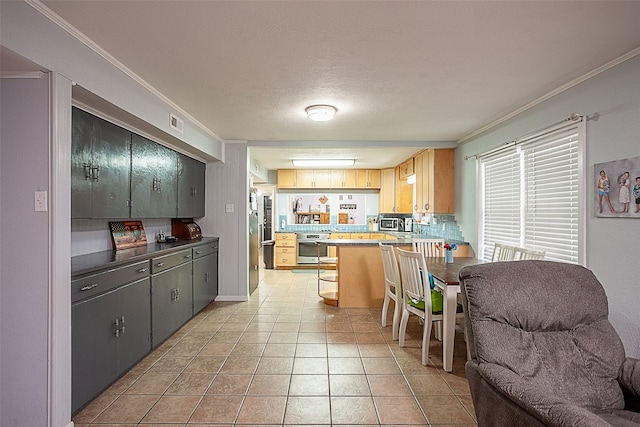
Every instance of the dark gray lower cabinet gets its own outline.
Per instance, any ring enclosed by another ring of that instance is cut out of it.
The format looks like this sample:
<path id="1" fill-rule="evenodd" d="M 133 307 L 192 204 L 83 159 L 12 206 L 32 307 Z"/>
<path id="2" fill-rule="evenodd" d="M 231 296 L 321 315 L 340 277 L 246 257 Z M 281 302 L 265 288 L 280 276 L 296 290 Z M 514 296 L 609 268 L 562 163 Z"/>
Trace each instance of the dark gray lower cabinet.
<path id="1" fill-rule="evenodd" d="M 155 348 L 192 317 L 193 292 L 192 287 L 192 262 L 187 262 L 152 275 L 152 344 Z M 156 258 L 152 262 L 157 263 Z"/>
<path id="2" fill-rule="evenodd" d="M 102 265 L 74 276 L 71 283 L 72 321 L 72 414 L 77 412 L 178 329 L 194 315 L 194 307 L 199 307 L 198 312 L 217 296 L 219 239 L 207 239 L 170 250 L 135 258 L 130 262 L 119 263 L 113 267 Z M 93 264 L 95 254 L 75 257 L 71 264 L 84 265 L 88 263 Z M 114 254 L 110 251 L 102 254 L 105 260 L 111 259 Z"/>
<path id="3" fill-rule="evenodd" d="M 101 392 L 151 350 L 150 332 L 151 325 L 150 279 L 147 277 L 96 296 L 72 304 L 72 414 Z"/>
<path id="4" fill-rule="evenodd" d="M 193 248 L 193 313 L 194 315 L 200 311 L 218 296 L 218 241 Z"/>

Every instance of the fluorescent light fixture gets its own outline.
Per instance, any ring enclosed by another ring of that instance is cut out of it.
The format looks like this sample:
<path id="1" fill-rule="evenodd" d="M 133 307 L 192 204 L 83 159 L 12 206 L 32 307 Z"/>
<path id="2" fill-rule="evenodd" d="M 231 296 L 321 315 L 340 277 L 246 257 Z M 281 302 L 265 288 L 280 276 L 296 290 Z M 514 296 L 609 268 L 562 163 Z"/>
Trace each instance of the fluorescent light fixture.
<path id="1" fill-rule="evenodd" d="M 327 121 L 332 120 L 335 115 L 338 109 L 330 105 L 312 105 L 305 109 L 308 118 L 315 121 Z"/>
<path id="2" fill-rule="evenodd" d="M 414 173 L 407 178 L 407 183 L 410 184 L 415 184 L 416 182 L 416 176 Z"/>
<path id="3" fill-rule="evenodd" d="M 343 167 L 352 166 L 356 163 L 354 159 L 293 159 L 292 163 L 294 167 Z"/>

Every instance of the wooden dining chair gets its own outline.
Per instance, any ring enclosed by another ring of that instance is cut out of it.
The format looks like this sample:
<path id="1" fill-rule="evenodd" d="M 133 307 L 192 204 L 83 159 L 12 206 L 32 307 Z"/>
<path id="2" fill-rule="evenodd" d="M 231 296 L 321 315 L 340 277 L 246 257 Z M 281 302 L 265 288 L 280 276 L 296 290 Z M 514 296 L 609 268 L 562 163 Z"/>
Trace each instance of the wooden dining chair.
<path id="1" fill-rule="evenodd" d="M 382 258 L 385 284 L 385 293 L 382 310 L 381 325 L 386 328 L 388 310 L 391 299 L 394 301 L 394 308 L 392 324 L 392 340 L 398 340 L 398 334 L 402 296 L 400 275 L 397 260 L 393 246 L 379 243 Z"/>
<path id="2" fill-rule="evenodd" d="M 422 253 L 426 257 L 445 257 L 445 252 L 443 248 L 445 240 L 443 239 L 437 239 L 429 238 L 431 239 L 424 238 L 426 239 L 413 239 L 412 245 L 413 247 L 413 251 Z"/>
<path id="3" fill-rule="evenodd" d="M 545 258 L 545 251 L 516 247 L 514 250 L 514 260 L 541 260 Z"/>
<path id="4" fill-rule="evenodd" d="M 428 363 L 428 357 L 430 336 L 433 322 L 443 321 L 443 313 L 432 313 L 431 291 L 427 279 L 428 271 L 425 258 L 421 253 L 399 249 L 396 249 L 399 261 L 402 286 L 402 317 L 400 322 L 399 337 L 399 346 L 404 348 L 407 325 L 410 315 L 414 314 L 423 321 L 422 352 L 421 362 L 425 367 Z M 464 313 L 457 313 L 456 318 L 464 319 Z"/>
<path id="5" fill-rule="evenodd" d="M 492 262 L 503 261 L 510 261 L 514 260 L 516 247 L 499 243 L 494 243 L 494 249 L 493 254 L 491 260 Z"/>

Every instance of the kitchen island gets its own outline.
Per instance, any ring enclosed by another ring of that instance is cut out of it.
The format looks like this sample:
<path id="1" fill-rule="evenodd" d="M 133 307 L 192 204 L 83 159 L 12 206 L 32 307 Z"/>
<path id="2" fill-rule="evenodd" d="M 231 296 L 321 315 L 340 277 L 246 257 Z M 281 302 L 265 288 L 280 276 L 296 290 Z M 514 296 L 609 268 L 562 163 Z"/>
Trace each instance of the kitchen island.
<path id="1" fill-rule="evenodd" d="M 363 239 L 337 239 L 317 240 L 318 244 L 336 248 L 337 275 L 336 280 L 338 290 L 337 295 L 337 306 L 349 308 L 375 308 L 382 307 L 385 292 L 383 267 L 380 253 L 379 242 L 411 251 L 413 239 L 408 236 L 401 236 L 395 240 Z M 470 249 L 469 245 L 460 244 L 455 256 L 468 256 Z"/>

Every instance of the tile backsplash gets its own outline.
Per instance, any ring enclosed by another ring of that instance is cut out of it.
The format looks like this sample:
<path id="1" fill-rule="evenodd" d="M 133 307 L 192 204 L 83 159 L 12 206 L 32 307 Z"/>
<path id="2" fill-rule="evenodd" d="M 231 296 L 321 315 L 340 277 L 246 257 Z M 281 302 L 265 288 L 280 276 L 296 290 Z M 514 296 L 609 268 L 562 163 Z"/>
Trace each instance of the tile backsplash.
<path id="1" fill-rule="evenodd" d="M 426 238 L 443 238 L 448 242 L 463 242 L 464 238 L 454 216 L 456 215 L 448 214 L 432 214 L 430 224 L 420 224 L 416 223 L 414 226 L 414 232 L 420 234 Z M 338 219 L 337 215 L 331 215 L 331 224 L 287 224 L 287 215 L 279 215 L 277 231 L 286 232 L 330 232 L 334 231 L 341 232 L 367 232 L 370 230 L 366 224 L 360 225 L 338 224 Z M 377 218 L 377 214 L 372 216 L 367 216 L 367 221 L 370 217 Z M 284 229 L 281 224 L 285 224 Z"/>

